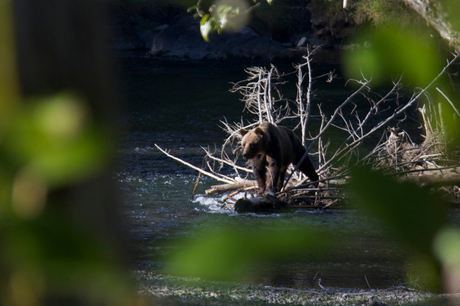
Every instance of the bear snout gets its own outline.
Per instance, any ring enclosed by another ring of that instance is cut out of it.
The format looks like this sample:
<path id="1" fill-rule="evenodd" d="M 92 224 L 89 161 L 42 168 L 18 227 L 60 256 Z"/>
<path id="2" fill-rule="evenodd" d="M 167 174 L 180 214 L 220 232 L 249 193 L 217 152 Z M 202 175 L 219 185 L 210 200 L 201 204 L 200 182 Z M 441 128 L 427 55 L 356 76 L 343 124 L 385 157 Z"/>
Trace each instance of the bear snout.
<path id="1" fill-rule="evenodd" d="M 258 153 L 258 151 L 253 149 L 255 148 L 253 147 L 249 147 L 251 148 L 244 148 L 242 152 L 242 156 L 245 160 L 249 160 L 254 158 Z"/>
<path id="2" fill-rule="evenodd" d="M 252 158 L 252 155 L 250 150 L 244 150 L 243 149 L 242 154 L 243 159 L 247 160 Z"/>

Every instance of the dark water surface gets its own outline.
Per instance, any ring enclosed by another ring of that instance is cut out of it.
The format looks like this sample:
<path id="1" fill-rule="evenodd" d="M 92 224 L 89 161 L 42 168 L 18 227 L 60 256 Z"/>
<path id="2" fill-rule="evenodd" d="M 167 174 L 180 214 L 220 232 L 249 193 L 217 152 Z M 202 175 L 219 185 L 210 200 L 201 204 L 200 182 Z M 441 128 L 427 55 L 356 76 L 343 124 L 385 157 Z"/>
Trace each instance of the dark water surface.
<path id="1" fill-rule="evenodd" d="M 230 211 L 221 209 L 221 196 L 206 196 L 204 191 L 216 182 L 206 177 L 201 179 L 195 195 L 191 194 L 198 175 L 195 171 L 165 156 L 154 147 L 155 143 L 181 158 L 197 166 L 201 166 L 204 154 L 201 148 L 221 144 L 226 134 L 217 126 L 224 116 L 230 121 L 240 121 L 243 105 L 238 94 L 229 92 L 230 84 L 245 78 L 244 68 L 250 64 L 239 62 L 192 63 L 188 62 L 163 62 L 137 57 L 124 57 L 119 60 L 121 90 L 124 97 L 124 116 L 122 120 L 126 129 L 118 145 L 119 167 L 116 176 L 122 196 L 122 214 L 129 243 L 136 252 L 133 262 L 134 268 L 161 272 L 164 263 L 159 258 L 172 250 L 168 243 L 173 239 L 190 237 L 208 219 L 225 226 L 239 223 L 269 226 L 274 222 L 287 222 L 292 221 L 334 231 L 351 238 L 348 246 L 337 250 L 333 249 L 320 261 L 308 262 L 302 260 L 280 264 L 265 264 L 263 274 L 251 277 L 250 281 L 258 284 L 291 286 L 296 288 L 315 287 L 320 279 L 322 286 L 374 288 L 385 288 L 405 282 L 405 253 L 387 238 L 385 233 L 373 226 L 373 222 L 354 210 L 296 211 L 281 214 L 261 215 L 237 215 Z M 318 102 L 337 104 L 349 91 L 340 80 L 334 84 L 321 87 L 316 91 Z M 336 66 L 328 64 L 314 66 L 318 74 Z"/>

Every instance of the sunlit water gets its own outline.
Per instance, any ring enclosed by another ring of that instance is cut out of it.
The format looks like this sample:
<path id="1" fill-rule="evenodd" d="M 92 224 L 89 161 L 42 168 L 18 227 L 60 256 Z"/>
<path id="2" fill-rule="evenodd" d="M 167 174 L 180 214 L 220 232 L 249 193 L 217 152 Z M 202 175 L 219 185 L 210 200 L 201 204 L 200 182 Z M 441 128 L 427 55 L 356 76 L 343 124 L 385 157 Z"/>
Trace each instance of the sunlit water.
<path id="1" fill-rule="evenodd" d="M 164 263 L 159 258 L 171 251 L 168 242 L 178 238 L 189 237 L 204 224 L 207 219 L 224 226 L 240 222 L 268 227 L 275 222 L 295 222 L 333 230 L 352 237 L 350 246 L 345 249 L 333 250 L 319 262 L 288 262 L 284 264 L 268 264 L 264 267 L 267 272 L 250 281 L 270 285 L 283 285 L 301 288 L 318 286 L 319 278 L 322 286 L 377 288 L 391 287 L 405 281 L 405 253 L 388 240 L 386 234 L 375 227 L 372 221 L 353 210 L 342 210 L 310 211 L 300 210 L 279 214 L 254 214 L 238 215 L 227 209 L 222 209 L 222 196 L 207 196 L 204 191 L 216 182 L 206 176 L 200 179 L 194 195 L 192 193 L 198 176 L 195 171 L 167 157 L 155 148 L 154 143 L 196 166 L 201 166 L 204 154 L 202 148 L 221 144 L 226 135 L 219 127 L 219 121 L 225 117 L 230 121 L 239 121 L 243 107 L 238 94 L 229 93 L 230 83 L 245 78 L 244 67 L 249 64 L 240 62 L 224 63 L 186 63 L 178 62 L 166 63 L 137 57 L 120 59 L 120 85 L 122 89 L 124 114 L 121 120 L 125 130 L 118 144 L 119 167 L 114 177 L 118 182 L 124 229 L 130 245 L 135 252 L 132 267 L 161 272 Z M 318 100 L 325 104 L 340 100 L 350 89 L 343 88 L 343 81 L 317 90 Z M 315 66 L 319 74 L 337 66 Z"/>

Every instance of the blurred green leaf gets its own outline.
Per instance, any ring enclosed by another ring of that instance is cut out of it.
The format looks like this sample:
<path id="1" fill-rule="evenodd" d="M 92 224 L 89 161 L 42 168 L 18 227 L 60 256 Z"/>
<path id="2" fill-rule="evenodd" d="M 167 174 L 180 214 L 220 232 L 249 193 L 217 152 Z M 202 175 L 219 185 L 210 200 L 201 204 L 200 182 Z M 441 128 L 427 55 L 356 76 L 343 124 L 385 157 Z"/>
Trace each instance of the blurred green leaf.
<path id="1" fill-rule="evenodd" d="M 447 19 L 451 25 L 453 30 L 458 31 L 460 31 L 460 1 L 456 0 L 440 0 L 440 2 L 442 6 L 444 12 L 447 13 Z"/>
<path id="2" fill-rule="evenodd" d="M 209 42 L 209 35 L 216 31 L 220 34 L 225 30 L 233 31 L 237 31 L 247 23 L 248 16 L 246 12 L 249 8 L 248 3 L 242 0 L 218 0 L 213 3 L 202 17 L 200 23 L 200 31 L 202 36 L 205 41 Z M 258 2 L 259 0 L 254 1 Z"/>
<path id="3" fill-rule="evenodd" d="M 177 275 L 200 277 L 217 280 L 236 280 L 249 275 L 255 273 L 259 263 L 275 261 L 281 261 L 295 258 L 299 259 L 313 253 L 319 254 L 333 244 L 334 239 L 327 233 L 294 224 L 290 227 L 275 225 L 269 229 L 262 229 L 245 225 L 228 227 L 218 226 L 208 229 L 206 233 L 179 243 L 179 250 L 169 258 L 169 264 L 165 272 Z"/>
<path id="4" fill-rule="evenodd" d="M 447 227 L 440 231 L 436 237 L 434 244 L 434 251 L 437 256 L 446 266 L 451 268 L 460 269 L 460 229 L 456 228 Z"/>
<path id="5" fill-rule="evenodd" d="M 442 63 L 434 46 L 434 42 L 428 38 L 428 35 L 424 35 L 408 28 L 400 28 L 388 25 L 374 29 L 369 29 L 364 31 L 355 37 L 355 43 L 364 43 L 365 46 L 352 50 L 347 51 L 345 55 L 344 66 L 348 78 L 360 79 L 362 74 L 368 79 L 372 77 L 373 81 L 378 84 L 385 82 L 390 81 L 400 75 L 404 75 L 403 81 L 408 82 L 415 87 L 426 87 L 442 69 Z"/>
<path id="6" fill-rule="evenodd" d="M 371 215 L 381 220 L 395 235 L 399 240 L 416 251 L 426 254 L 430 254 L 433 240 L 437 232 L 443 225 L 445 221 L 445 214 L 447 205 L 444 200 L 438 197 L 426 190 L 415 185 L 407 183 L 398 183 L 389 177 L 374 171 L 359 167 L 355 167 L 352 171 L 351 189 L 353 201 Z"/>
<path id="7" fill-rule="evenodd" d="M 61 186 L 93 175 L 106 166 L 109 155 L 109 145 L 105 137 L 95 130 L 86 133 L 71 143 L 61 147 L 56 147 L 51 150 L 48 150 L 34 157 L 26 166 L 30 171 L 40 174 L 47 182 L 50 186 Z"/>
<path id="8" fill-rule="evenodd" d="M 217 20 L 219 20 L 219 26 L 218 31 L 220 35 L 221 30 L 226 26 L 229 20 L 230 17 L 231 19 L 230 12 L 232 11 L 232 7 L 228 5 L 220 5 L 219 7 L 218 5 L 216 16 Z"/>
<path id="9" fill-rule="evenodd" d="M 408 183 L 398 183 L 389 177 L 377 172 L 363 168 L 357 167 L 352 170 L 351 190 L 352 200 L 370 215 L 381 221 L 384 226 L 392 233 L 395 238 L 412 251 L 411 263 L 408 267 L 408 277 L 416 279 L 423 275 L 424 282 L 418 284 L 428 290 L 439 291 L 441 287 L 439 268 L 432 251 L 432 246 L 436 235 L 445 223 L 446 204 L 443 199 L 424 189 Z"/>
<path id="10" fill-rule="evenodd" d="M 231 11 L 232 9 L 232 7 L 228 5 L 222 5 L 218 6 L 217 10 L 217 14 L 221 15 L 220 14 L 224 15 Z"/>
<path id="11" fill-rule="evenodd" d="M 77 136 L 82 131 L 89 119 L 89 112 L 83 99 L 70 92 L 66 92 L 45 98 L 45 100 L 39 101 L 34 105 L 33 114 L 31 119 L 37 124 L 37 128 L 43 133 L 50 137 L 59 138 L 56 140 L 65 140 Z"/>
<path id="12" fill-rule="evenodd" d="M 187 8 L 187 13 L 189 13 L 196 10 L 198 6 L 197 5 L 193 5 L 193 6 Z"/>
<path id="13" fill-rule="evenodd" d="M 431 254 L 424 254 L 418 253 L 409 257 L 406 263 L 407 276 L 410 283 L 419 288 L 433 292 L 443 292 L 442 283 L 439 264 Z"/>
<path id="14" fill-rule="evenodd" d="M 127 298 L 131 289 L 127 280 L 127 275 L 118 267 L 119 263 L 109 248 L 104 242 L 96 240 L 94 235 L 84 232 L 65 220 L 53 214 L 49 214 L 39 219 L 31 221 L 11 220 L 6 224 L 1 225 L 3 237 L 2 259 L 8 263 L 8 268 L 15 275 L 18 271 L 45 280 L 46 290 L 53 294 L 80 294 L 88 299 L 112 301 L 114 303 Z"/>
<path id="15" fill-rule="evenodd" d="M 91 125 L 90 117 L 83 101 L 74 95 L 67 93 L 29 102 L 11 125 L 2 144 L 4 156 L 16 170 L 24 169 L 41 177 L 48 184 L 54 186 L 62 185 L 88 176 L 93 174 L 106 165 L 110 149 L 108 138 L 99 128 Z"/>
<path id="16" fill-rule="evenodd" d="M 200 31 L 202 36 L 205 41 L 209 42 L 209 36 L 213 29 L 211 23 L 209 19 L 210 15 L 208 14 L 207 14 L 203 16 L 200 22 Z"/>

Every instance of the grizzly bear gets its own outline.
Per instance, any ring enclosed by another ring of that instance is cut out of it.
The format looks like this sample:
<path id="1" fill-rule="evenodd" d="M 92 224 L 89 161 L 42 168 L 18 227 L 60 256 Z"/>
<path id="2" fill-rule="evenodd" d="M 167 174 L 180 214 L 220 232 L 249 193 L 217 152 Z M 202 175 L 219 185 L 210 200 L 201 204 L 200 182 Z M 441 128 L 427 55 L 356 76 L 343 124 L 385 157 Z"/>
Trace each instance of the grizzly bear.
<path id="1" fill-rule="evenodd" d="M 292 163 L 295 167 L 307 150 L 302 146 L 300 138 L 293 133 L 290 129 L 281 126 L 277 127 L 270 123 L 264 122 L 254 129 L 249 131 L 242 129 L 239 132 L 243 137 L 241 142 L 243 158 L 249 160 L 252 166 L 255 178 L 258 184 L 258 194 L 263 196 L 268 192 L 276 192 L 280 191 L 283 185 L 287 168 Z M 313 182 L 319 179 L 308 153 L 298 168 L 302 172 Z"/>

